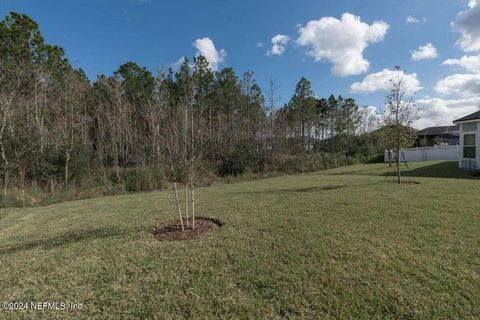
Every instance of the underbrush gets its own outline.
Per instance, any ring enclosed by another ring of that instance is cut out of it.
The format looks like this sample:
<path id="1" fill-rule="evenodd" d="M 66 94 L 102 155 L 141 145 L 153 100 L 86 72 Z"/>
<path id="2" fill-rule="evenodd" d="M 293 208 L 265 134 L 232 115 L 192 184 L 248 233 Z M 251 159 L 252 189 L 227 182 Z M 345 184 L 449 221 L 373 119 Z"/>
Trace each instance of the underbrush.
<path id="1" fill-rule="evenodd" d="M 291 174 L 309 172 L 320 170 L 324 170 L 353 164 L 357 162 L 355 158 L 349 157 L 342 154 L 321 153 L 319 154 L 309 154 L 297 156 L 293 155 L 283 155 L 274 157 L 267 162 L 265 170 L 268 172 L 273 171 L 287 173 Z"/>
<path id="2" fill-rule="evenodd" d="M 0 200 L 0 206 L 15 207 L 43 206 L 61 202 L 134 192 L 145 192 L 157 190 L 167 190 L 172 188 L 172 183 L 164 170 L 154 167 L 136 167 L 119 169 L 111 168 L 100 170 L 95 174 L 77 180 L 73 179 L 66 187 L 62 184 L 51 184 L 43 188 L 27 183 L 24 188 L 18 181 L 11 179 L 6 198 L 2 194 Z M 231 183 L 260 179 L 288 174 L 303 173 L 334 168 L 353 164 L 358 161 L 354 158 L 339 154 L 331 154 L 327 153 L 317 154 L 312 153 L 304 155 L 280 155 L 270 157 L 266 160 L 261 161 L 252 157 L 238 156 L 227 158 L 212 164 L 204 164 L 197 172 L 197 186 L 209 186 L 214 184 Z"/>

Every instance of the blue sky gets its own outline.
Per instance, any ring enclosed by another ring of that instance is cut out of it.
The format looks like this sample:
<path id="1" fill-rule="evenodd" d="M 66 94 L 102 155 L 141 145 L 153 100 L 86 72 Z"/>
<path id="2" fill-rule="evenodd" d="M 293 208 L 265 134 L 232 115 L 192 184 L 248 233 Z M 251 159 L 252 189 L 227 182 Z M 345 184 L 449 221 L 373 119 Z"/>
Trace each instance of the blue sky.
<path id="1" fill-rule="evenodd" d="M 480 11 L 475 0 L 391 0 L 359 1 L 279 0 L 205 1 L 188 0 L 166 1 L 146 0 L 44 1 L 0 0 L 0 13 L 3 17 L 10 11 L 26 13 L 39 23 L 43 35 L 47 42 L 62 46 L 74 66 L 83 68 L 92 81 L 100 73 L 111 74 L 122 63 L 131 60 L 154 71 L 160 66 L 171 66 L 183 56 L 192 57 L 199 51 L 215 48 L 214 58 L 219 67 L 232 66 L 238 74 L 252 70 L 262 88 L 266 90 L 269 77 L 275 79 L 279 86 L 279 104 L 287 101 L 292 94 L 297 81 L 303 76 L 311 80 L 316 95 L 325 97 L 332 94 L 355 97 L 359 104 L 375 106 L 378 112 L 383 106 L 385 93 L 383 89 L 386 75 L 396 65 L 400 65 L 417 89 L 415 96 L 420 107 L 425 111 L 416 126 L 448 124 L 455 118 L 478 109 L 480 105 L 480 63 L 477 59 L 480 49 L 480 20 Z M 424 57 L 415 62 L 411 52 L 427 45 L 417 57 Z M 279 40 L 274 54 L 266 54 L 272 47 L 272 38 Z M 196 40 L 207 38 L 210 42 L 203 41 L 194 46 Z M 328 53 L 324 52 L 325 47 L 336 49 Z M 343 71 L 332 71 L 332 66 Z M 352 62 L 352 68 L 343 59 Z M 335 62 L 344 53 L 345 57 Z"/>

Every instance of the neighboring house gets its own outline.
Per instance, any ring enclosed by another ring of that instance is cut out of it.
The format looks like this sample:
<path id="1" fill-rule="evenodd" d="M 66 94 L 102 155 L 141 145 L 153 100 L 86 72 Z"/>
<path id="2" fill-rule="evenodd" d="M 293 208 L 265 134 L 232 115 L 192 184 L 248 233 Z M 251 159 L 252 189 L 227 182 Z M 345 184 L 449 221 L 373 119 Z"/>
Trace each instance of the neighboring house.
<path id="1" fill-rule="evenodd" d="M 460 148 L 459 143 L 459 130 L 458 126 L 439 126 L 437 127 L 431 127 L 416 131 L 416 140 L 415 147 L 403 149 L 401 155 L 401 161 L 416 161 L 439 160 L 456 161 L 459 157 L 459 152 Z M 384 156 L 385 162 L 391 162 L 392 153 L 385 149 L 385 154 Z"/>
<path id="2" fill-rule="evenodd" d="M 459 144 L 459 126 L 439 126 L 437 127 L 431 127 L 416 131 L 416 147 L 422 147 L 445 146 L 455 146 Z"/>
<path id="3" fill-rule="evenodd" d="M 458 119 L 452 122 L 459 126 L 460 137 L 459 168 L 466 170 L 480 170 L 480 164 L 480 111 L 478 111 Z"/>
<path id="4" fill-rule="evenodd" d="M 453 121 L 455 126 L 432 127 L 417 131 L 416 134 L 417 138 L 416 147 L 402 150 L 401 157 L 401 161 L 452 160 L 458 161 L 459 168 L 466 170 L 480 170 L 480 110 Z M 392 161 L 391 156 L 391 152 L 385 149 L 385 162 Z"/>

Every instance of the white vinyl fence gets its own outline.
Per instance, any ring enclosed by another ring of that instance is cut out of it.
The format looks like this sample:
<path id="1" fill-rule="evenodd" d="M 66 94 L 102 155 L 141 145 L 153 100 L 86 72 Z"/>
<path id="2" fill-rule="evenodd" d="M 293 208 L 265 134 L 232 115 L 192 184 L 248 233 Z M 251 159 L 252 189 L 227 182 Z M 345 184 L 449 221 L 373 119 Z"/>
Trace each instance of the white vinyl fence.
<path id="1" fill-rule="evenodd" d="M 404 155 L 407 162 L 417 161 L 438 160 L 450 160 L 455 161 L 459 159 L 460 149 L 460 145 L 454 146 L 445 146 L 425 147 L 411 148 L 403 149 L 403 153 L 400 157 L 401 161 L 404 161 L 403 155 Z M 385 150 L 384 157 L 385 162 L 389 162 L 389 154 L 388 150 Z M 393 160 L 394 156 L 392 151 L 391 156 Z"/>

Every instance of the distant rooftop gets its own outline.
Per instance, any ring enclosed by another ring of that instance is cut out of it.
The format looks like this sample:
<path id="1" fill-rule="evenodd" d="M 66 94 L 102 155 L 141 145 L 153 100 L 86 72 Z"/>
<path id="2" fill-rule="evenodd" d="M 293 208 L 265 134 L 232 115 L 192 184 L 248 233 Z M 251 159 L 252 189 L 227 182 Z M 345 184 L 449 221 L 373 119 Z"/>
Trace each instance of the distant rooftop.
<path id="1" fill-rule="evenodd" d="M 453 121 L 453 123 L 468 121 L 475 120 L 480 120 L 480 110 L 478 111 L 473 113 L 458 119 Z"/>
<path id="2" fill-rule="evenodd" d="M 458 126 L 440 126 L 436 127 L 430 127 L 420 130 L 419 129 L 416 133 L 417 136 L 428 136 L 449 135 L 453 135 L 458 134 L 459 130 Z"/>

